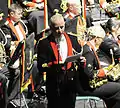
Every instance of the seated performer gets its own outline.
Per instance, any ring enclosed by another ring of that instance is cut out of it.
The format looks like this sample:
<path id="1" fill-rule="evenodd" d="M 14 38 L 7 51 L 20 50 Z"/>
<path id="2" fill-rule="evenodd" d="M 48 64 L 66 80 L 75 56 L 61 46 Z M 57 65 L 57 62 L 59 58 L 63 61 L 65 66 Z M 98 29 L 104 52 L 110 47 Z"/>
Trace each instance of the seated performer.
<path id="1" fill-rule="evenodd" d="M 93 19 L 91 15 L 91 10 L 90 10 L 93 4 L 94 5 L 95 4 L 94 0 L 86 0 L 86 27 L 88 28 L 94 25 L 92 24 L 93 20 Z M 90 6 L 91 6 L 91 7 L 90 8 Z"/>
<path id="2" fill-rule="evenodd" d="M 120 57 L 120 50 L 119 46 L 117 42 L 117 36 L 120 34 L 119 29 L 119 25 L 120 25 L 119 21 L 112 18 L 110 19 L 106 22 L 106 23 L 103 28 L 105 29 L 106 35 L 103 42 L 102 42 L 100 46 L 100 50 L 104 52 L 111 60 L 112 56 L 110 52 L 110 49 L 112 49 L 114 54 L 113 55 L 116 63 L 119 63 Z"/>
<path id="3" fill-rule="evenodd" d="M 115 82 L 111 82 L 107 80 L 107 75 L 105 71 L 101 67 L 99 59 L 96 52 L 98 50 L 99 46 L 103 40 L 105 36 L 105 33 L 103 29 L 99 26 L 93 26 L 88 29 L 89 40 L 88 42 L 84 44 L 83 49 L 83 55 L 86 59 L 86 65 L 82 70 L 81 66 L 78 70 L 79 72 L 77 76 L 79 76 L 79 82 L 77 88 L 78 86 L 78 92 L 80 96 L 83 95 L 79 90 L 79 86 L 80 88 L 82 87 L 87 96 L 90 95 L 99 97 L 104 100 L 107 107 L 108 108 L 119 108 L 120 104 L 120 83 Z"/>
<path id="4" fill-rule="evenodd" d="M 66 24 L 65 31 L 68 32 L 75 34 L 78 36 L 79 36 L 80 39 L 83 39 L 84 38 L 85 28 L 86 30 L 86 25 L 85 21 L 80 14 L 81 10 L 81 6 L 79 1 L 77 0 L 67 0 L 67 6 L 68 8 L 64 15 L 63 14 Z"/>
<path id="5" fill-rule="evenodd" d="M 30 31 L 35 33 L 35 39 L 37 40 L 42 37 L 39 37 L 39 35 L 44 28 L 44 4 L 43 0 L 29 0 L 31 1 L 27 0 L 23 0 L 25 1 L 21 4 L 25 4 L 23 5 L 27 6 L 26 12 L 28 13 L 27 19 L 28 23 L 28 27 L 30 30 Z"/>
<path id="6" fill-rule="evenodd" d="M 5 67 L 6 63 L 6 54 L 4 46 L 5 46 L 7 40 L 5 39 L 5 35 L 0 27 L 0 102 L 1 108 L 7 108 L 7 103 L 8 99 L 7 92 L 7 80 L 8 82 L 7 77 L 7 72 L 9 72 L 6 66 Z M 4 14 L 2 10 L 0 8 L 0 23 L 3 19 Z"/>
<path id="7" fill-rule="evenodd" d="M 7 59 L 7 63 L 9 64 L 8 67 L 10 75 L 11 76 L 8 76 L 9 81 L 8 90 L 8 94 L 9 100 L 16 98 L 16 97 L 20 90 L 20 67 L 19 69 L 20 64 L 18 63 L 20 63 L 19 58 L 20 57 L 19 55 L 17 59 L 13 60 L 13 65 L 8 63 L 10 62 L 12 57 L 14 54 L 14 52 L 21 41 L 26 39 L 27 29 L 26 25 L 24 23 L 21 19 L 23 10 L 22 9 L 20 5 L 16 4 L 11 4 L 11 5 L 8 9 L 9 16 L 8 17 L 6 20 L 5 24 L 1 27 L 3 31 L 6 36 L 7 40 L 7 42 L 5 46 L 6 54 L 8 58 Z"/>

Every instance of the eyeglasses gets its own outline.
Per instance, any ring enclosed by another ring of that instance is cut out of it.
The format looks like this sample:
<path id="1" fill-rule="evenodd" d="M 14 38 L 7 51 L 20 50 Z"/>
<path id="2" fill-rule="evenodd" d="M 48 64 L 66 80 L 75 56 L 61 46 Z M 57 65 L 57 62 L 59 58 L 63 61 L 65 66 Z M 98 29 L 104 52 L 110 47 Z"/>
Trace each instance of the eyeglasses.
<path id="1" fill-rule="evenodd" d="M 120 40 L 120 35 L 117 36 L 118 40 Z"/>
<path id="2" fill-rule="evenodd" d="M 59 27 L 54 27 L 55 30 L 63 29 L 65 27 L 63 26 L 57 26 Z"/>

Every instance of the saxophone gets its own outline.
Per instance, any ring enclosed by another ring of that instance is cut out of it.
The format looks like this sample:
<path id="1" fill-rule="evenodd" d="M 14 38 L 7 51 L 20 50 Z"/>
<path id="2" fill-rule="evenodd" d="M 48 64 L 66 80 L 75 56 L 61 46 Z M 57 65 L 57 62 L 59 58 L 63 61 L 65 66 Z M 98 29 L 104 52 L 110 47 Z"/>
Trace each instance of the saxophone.
<path id="1" fill-rule="evenodd" d="M 120 4 L 120 0 L 112 0 L 112 3 Z"/>
<path id="2" fill-rule="evenodd" d="M 113 81 L 117 81 L 120 77 L 120 64 L 119 63 L 115 65 L 115 63 L 112 49 L 110 49 L 110 50 L 112 57 L 112 64 L 105 68 L 103 69 L 107 70 L 107 74 L 106 74 L 109 79 Z"/>

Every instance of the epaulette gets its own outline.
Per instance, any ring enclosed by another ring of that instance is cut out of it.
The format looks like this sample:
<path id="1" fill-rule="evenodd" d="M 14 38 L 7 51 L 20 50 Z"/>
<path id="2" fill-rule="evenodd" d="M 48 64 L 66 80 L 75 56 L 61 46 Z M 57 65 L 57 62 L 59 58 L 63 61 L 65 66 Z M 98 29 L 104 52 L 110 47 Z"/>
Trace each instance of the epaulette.
<path id="1" fill-rule="evenodd" d="M 38 40 L 36 44 L 36 47 L 39 43 L 39 42 L 47 38 L 47 36 L 44 36 Z"/>
<path id="2" fill-rule="evenodd" d="M 47 38 L 51 33 L 50 28 L 46 28 L 48 29 L 43 29 L 40 34 L 40 35 L 43 37 L 38 40 L 40 41 Z"/>
<path id="3" fill-rule="evenodd" d="M 0 13 L 0 16 L 4 16 L 4 13 Z"/>
<path id="4" fill-rule="evenodd" d="M 26 4 L 31 2 L 25 1 L 24 1 L 23 4 L 26 5 Z"/>
<path id="5" fill-rule="evenodd" d="M 47 36 L 43 36 L 43 37 L 39 39 L 39 41 L 43 40 L 47 38 Z"/>

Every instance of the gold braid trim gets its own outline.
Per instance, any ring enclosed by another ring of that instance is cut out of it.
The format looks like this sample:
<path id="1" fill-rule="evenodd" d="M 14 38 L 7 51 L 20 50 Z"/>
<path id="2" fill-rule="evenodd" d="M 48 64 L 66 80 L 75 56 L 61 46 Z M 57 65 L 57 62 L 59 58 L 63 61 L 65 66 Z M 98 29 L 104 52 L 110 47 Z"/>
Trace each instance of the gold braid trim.
<path id="1" fill-rule="evenodd" d="M 64 13 L 67 9 L 67 0 L 61 0 L 61 2 L 60 6 Z"/>

